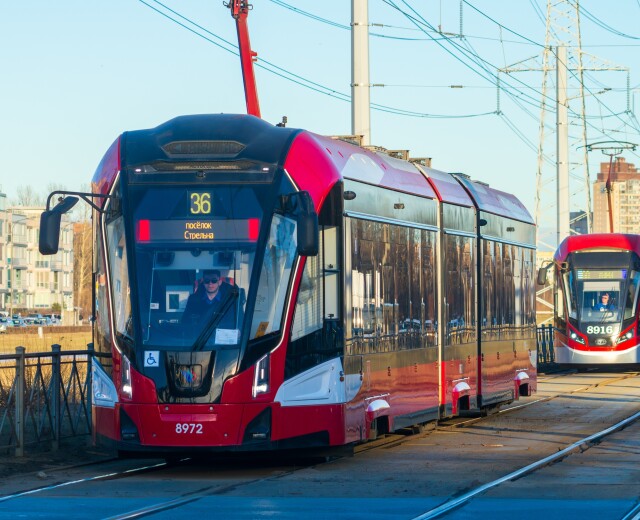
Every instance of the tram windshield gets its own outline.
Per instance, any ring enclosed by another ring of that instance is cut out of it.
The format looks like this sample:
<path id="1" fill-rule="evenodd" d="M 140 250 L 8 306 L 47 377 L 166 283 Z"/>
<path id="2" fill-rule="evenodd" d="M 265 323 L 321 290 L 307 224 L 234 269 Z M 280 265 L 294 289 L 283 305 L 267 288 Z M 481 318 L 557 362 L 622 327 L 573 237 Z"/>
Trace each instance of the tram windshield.
<path id="1" fill-rule="evenodd" d="M 250 339 L 279 330 L 285 298 L 296 250 L 296 223 L 294 219 L 263 209 L 270 206 L 262 195 L 266 190 L 250 186 L 217 186 L 204 188 L 132 186 L 130 191 L 133 216 L 133 257 L 127 261 L 122 216 L 107 224 L 107 239 L 111 268 L 115 326 L 118 333 L 124 336 L 134 336 L 133 320 L 138 319 L 144 348 L 154 347 L 179 351 L 214 350 L 239 348 L 244 330 Z M 251 282 L 254 278 L 258 284 L 252 321 L 245 316 Z M 266 240 L 258 240 L 264 218 L 272 221 Z M 128 262 L 134 262 L 135 281 L 129 282 L 126 274 Z M 260 271 L 259 277 L 251 276 L 257 267 Z M 262 259 L 262 265 L 255 266 L 256 259 Z M 267 249 L 259 255 L 258 247 Z M 245 319 L 251 323 L 245 328 Z"/>
<path id="2" fill-rule="evenodd" d="M 591 269 L 581 268 L 576 268 L 564 273 L 563 278 L 569 318 L 577 319 L 582 323 L 619 323 L 637 315 L 638 290 L 640 285 L 640 273 L 636 270 L 624 268 Z"/>

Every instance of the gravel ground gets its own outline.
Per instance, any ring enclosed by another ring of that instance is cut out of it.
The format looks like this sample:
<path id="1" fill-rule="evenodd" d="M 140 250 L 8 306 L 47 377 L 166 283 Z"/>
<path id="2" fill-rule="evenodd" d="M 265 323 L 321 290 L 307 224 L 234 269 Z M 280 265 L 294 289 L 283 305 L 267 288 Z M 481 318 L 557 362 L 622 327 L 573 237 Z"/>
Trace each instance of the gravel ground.
<path id="1" fill-rule="evenodd" d="M 72 466 L 82 465 L 115 457 L 115 452 L 92 446 L 89 438 L 85 437 L 66 439 L 62 441 L 58 450 L 54 451 L 35 446 L 25 448 L 25 455 L 17 458 L 14 450 L 0 452 L 0 480 L 5 478 L 32 473 L 41 473 L 45 474 L 49 471 Z"/>

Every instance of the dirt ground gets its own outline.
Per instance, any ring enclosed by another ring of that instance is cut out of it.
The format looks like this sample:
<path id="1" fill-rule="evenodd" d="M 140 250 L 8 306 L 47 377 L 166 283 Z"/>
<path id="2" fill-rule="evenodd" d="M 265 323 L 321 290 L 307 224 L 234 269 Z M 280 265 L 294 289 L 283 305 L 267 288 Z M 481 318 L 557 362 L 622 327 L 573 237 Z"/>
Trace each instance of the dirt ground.
<path id="1" fill-rule="evenodd" d="M 105 449 L 92 446 L 90 437 L 86 436 L 63 440 L 57 451 L 51 451 L 50 447 L 26 447 L 24 457 L 15 457 L 15 450 L 4 450 L 0 452 L 0 480 L 25 474 L 42 474 L 44 479 L 48 471 L 110 459 L 115 457 L 115 453 Z"/>

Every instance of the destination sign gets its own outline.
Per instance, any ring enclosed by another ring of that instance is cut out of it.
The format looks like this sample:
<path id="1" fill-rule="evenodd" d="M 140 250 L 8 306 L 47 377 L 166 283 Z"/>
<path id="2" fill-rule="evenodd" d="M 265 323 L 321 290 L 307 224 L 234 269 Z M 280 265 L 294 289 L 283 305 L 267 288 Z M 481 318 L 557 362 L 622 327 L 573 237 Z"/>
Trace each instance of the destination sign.
<path id="1" fill-rule="evenodd" d="M 626 279 L 627 275 L 627 269 L 601 270 L 582 270 L 578 269 L 577 272 L 577 278 L 580 280 L 608 280 L 613 279 L 615 280 Z"/>
<path id="2" fill-rule="evenodd" d="M 138 220 L 136 228 L 136 238 L 138 243 L 179 242 L 196 242 L 201 243 L 235 241 L 256 241 L 258 237 L 260 221 L 256 218 L 251 219 L 230 219 L 212 220 L 198 219 L 176 220 Z"/>

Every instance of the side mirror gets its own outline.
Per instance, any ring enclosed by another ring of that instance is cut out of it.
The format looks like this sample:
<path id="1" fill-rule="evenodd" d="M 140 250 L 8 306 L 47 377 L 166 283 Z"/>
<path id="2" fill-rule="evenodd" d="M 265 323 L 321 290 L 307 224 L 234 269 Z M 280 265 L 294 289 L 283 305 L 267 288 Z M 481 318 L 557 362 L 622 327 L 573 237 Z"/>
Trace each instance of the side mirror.
<path id="1" fill-rule="evenodd" d="M 308 256 L 316 256 L 319 251 L 319 232 L 318 215 L 314 212 L 310 214 L 302 214 L 297 217 L 297 247 L 299 255 Z"/>
<path id="2" fill-rule="evenodd" d="M 68 212 L 78 201 L 79 197 L 66 197 L 50 210 L 44 211 L 41 215 L 40 221 L 39 250 L 42 255 L 50 255 L 58 253 L 61 218 L 62 214 Z"/>
<path id="3" fill-rule="evenodd" d="M 313 202 L 309 193 L 304 191 L 289 194 L 282 197 L 282 205 L 285 211 L 295 216 L 297 224 L 297 250 L 300 255 L 307 256 L 317 256 L 319 249 L 319 231 L 318 216 L 314 208 Z"/>
<path id="4" fill-rule="evenodd" d="M 537 278 L 537 284 L 540 285 L 545 285 L 547 280 L 547 267 L 542 267 L 538 269 Z"/>

